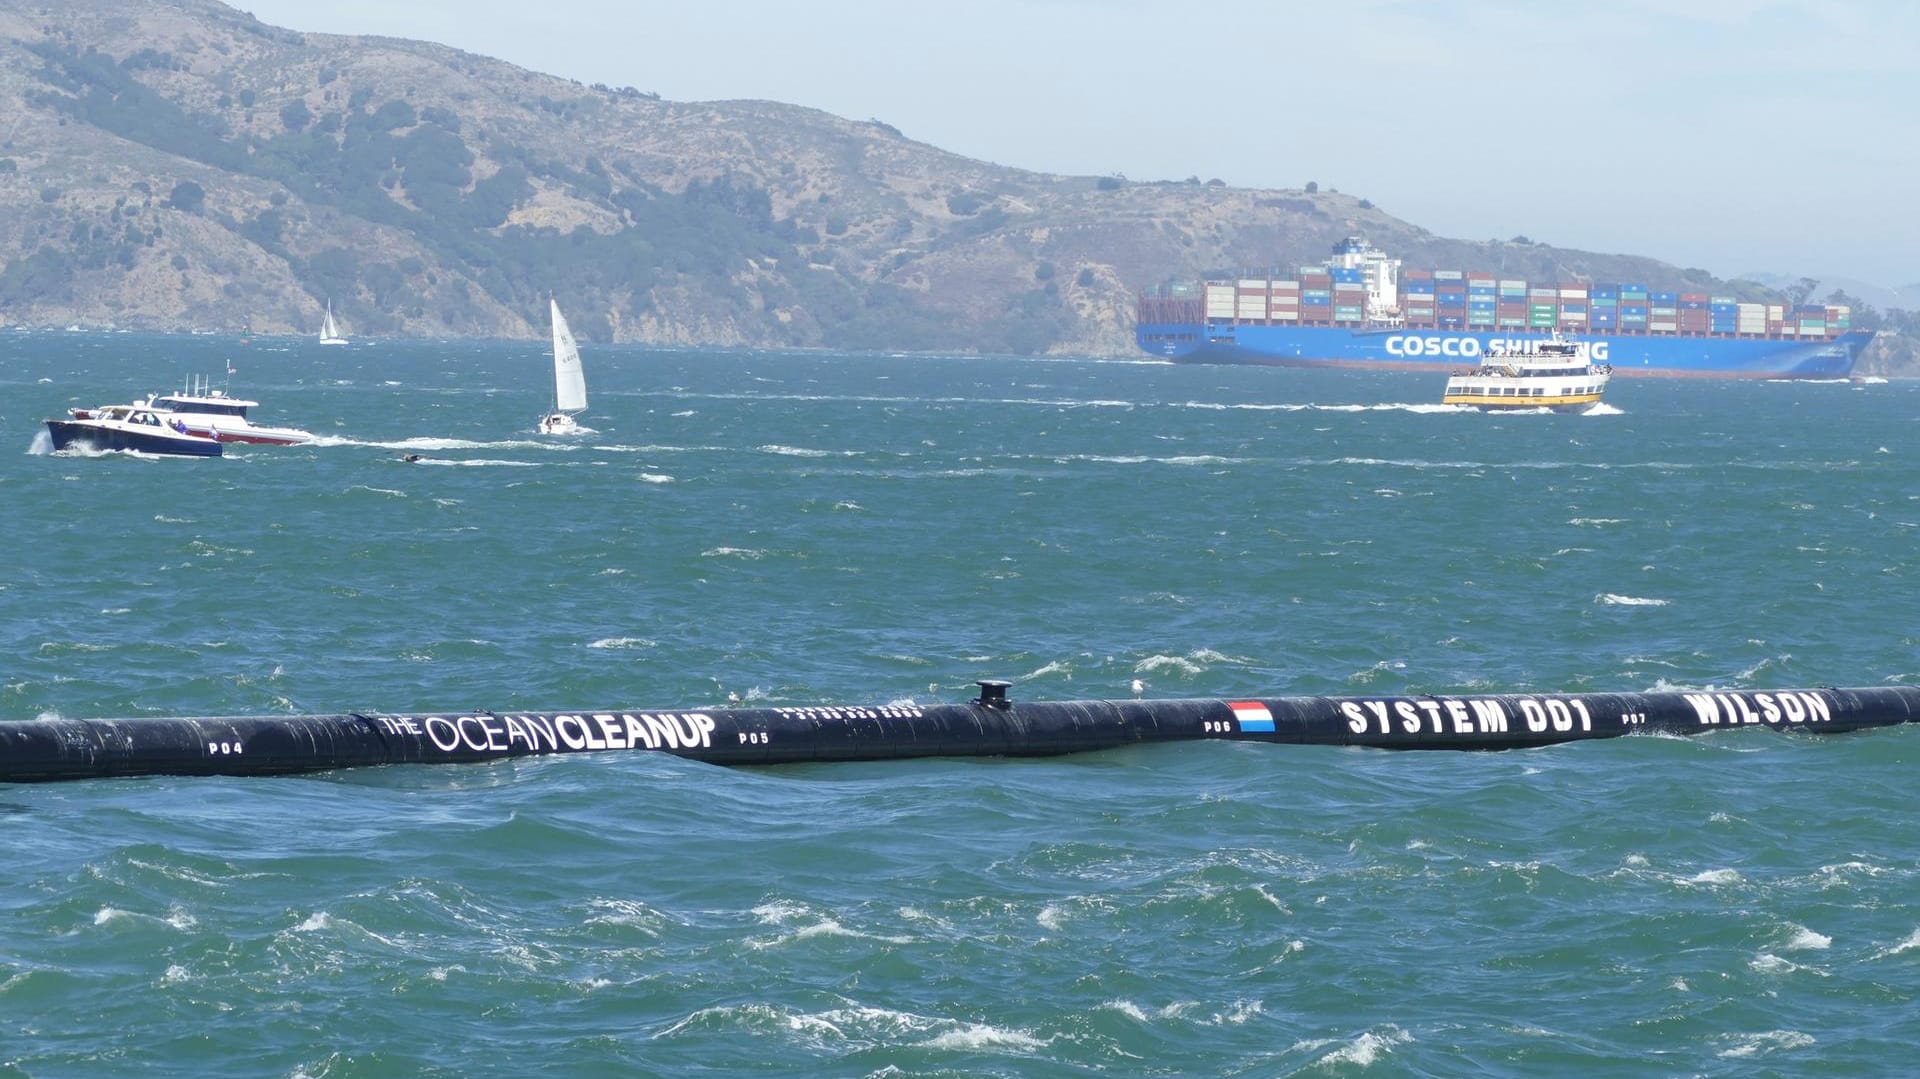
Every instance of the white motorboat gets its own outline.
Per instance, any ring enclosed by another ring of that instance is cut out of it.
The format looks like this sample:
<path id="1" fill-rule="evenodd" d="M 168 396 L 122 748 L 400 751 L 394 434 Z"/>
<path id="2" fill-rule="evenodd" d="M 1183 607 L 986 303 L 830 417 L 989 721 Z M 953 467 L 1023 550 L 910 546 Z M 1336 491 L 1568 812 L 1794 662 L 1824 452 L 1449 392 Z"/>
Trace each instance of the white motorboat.
<path id="1" fill-rule="evenodd" d="M 255 424 L 248 417 L 248 409 L 258 407 L 258 402 L 231 397 L 203 381 L 195 381 L 178 393 L 151 395 L 143 403 L 145 407 L 168 412 L 185 424 L 191 434 L 222 441 L 272 445 L 298 445 L 313 441 L 315 435 L 303 429 Z"/>

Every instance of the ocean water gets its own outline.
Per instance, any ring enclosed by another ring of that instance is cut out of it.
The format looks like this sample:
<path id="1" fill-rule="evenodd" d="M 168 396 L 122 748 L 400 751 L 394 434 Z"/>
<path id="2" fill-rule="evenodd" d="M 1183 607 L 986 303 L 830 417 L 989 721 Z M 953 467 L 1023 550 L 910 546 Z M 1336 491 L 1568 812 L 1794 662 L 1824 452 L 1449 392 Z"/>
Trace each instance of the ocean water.
<path id="1" fill-rule="evenodd" d="M 1915 648 L 1916 384 L 1616 382 L 1597 414 L 1489 416 L 1437 407 L 1443 377 L 952 357 L 586 349 L 591 433 L 562 441 L 530 433 L 551 389 L 540 345 L 291 341 L 8 333 L 0 341 L 0 654 L 0 718 L 667 707 L 958 702 L 992 676 L 1026 699 L 1207 696 L 1909 684 L 1920 674 Z M 1204 742 L 1061 757 L 724 769 L 640 753 L 257 779 L 146 779 L 0 788 L 9 866 L 0 883 L 0 1076 L 284 1076 L 1895 1075 L 1920 1054 L 1920 730 L 1818 738 L 1749 731 L 1485 753 L 1412 753 Z M 40 420 L 227 369 L 259 418 L 321 433 L 307 448 L 236 447 L 216 461 L 46 454 Z"/>

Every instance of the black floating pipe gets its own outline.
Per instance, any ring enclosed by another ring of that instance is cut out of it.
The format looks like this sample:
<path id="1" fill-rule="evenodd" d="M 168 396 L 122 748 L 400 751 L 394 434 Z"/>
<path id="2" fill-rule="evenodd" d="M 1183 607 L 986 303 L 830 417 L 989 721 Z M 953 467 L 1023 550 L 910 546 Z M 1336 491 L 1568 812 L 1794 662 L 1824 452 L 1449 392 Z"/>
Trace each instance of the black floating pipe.
<path id="1" fill-rule="evenodd" d="M 958 705 L 524 713 L 500 712 L 0 721 L 0 783 L 144 775 L 269 775 L 391 763 L 458 763 L 547 754 L 616 750 L 656 751 L 721 765 L 971 756 L 1039 756 L 1181 740 L 1220 740 L 1416 749 L 1508 749 L 1618 736 L 1644 731 L 1691 734 L 1744 726 L 1831 733 L 1914 722 L 1920 715 L 1920 689 L 1897 687 L 1793 690 L 1591 694 L 1016 702 L 1003 681 L 982 681 L 979 699 Z"/>

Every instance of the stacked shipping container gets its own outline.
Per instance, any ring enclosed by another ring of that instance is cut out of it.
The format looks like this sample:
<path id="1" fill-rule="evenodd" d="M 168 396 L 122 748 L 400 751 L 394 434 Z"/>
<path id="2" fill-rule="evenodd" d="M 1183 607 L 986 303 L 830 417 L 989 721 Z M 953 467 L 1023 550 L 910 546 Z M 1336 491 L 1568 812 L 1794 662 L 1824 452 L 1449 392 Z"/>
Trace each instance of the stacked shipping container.
<path id="1" fill-rule="evenodd" d="M 1398 317 L 1408 328 L 1492 332 L 1572 332 L 1763 337 L 1832 337 L 1851 329 L 1850 310 L 1844 306 L 1803 305 L 1794 307 L 1743 302 L 1731 296 L 1651 290 L 1643 283 L 1563 283 L 1534 286 L 1523 280 L 1500 279 L 1483 272 L 1409 270 L 1401 273 Z M 1391 320 L 1395 312 L 1372 310 L 1361 270 L 1308 266 L 1291 278 L 1251 278 L 1205 284 L 1200 303 L 1207 323 L 1231 323 L 1359 326 Z"/>

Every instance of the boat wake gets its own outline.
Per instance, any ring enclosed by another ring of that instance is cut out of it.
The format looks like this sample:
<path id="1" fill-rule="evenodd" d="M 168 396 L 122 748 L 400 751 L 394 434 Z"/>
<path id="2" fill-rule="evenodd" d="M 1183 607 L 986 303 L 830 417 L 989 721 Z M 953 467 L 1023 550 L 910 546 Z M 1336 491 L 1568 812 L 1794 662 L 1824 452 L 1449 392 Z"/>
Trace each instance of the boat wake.
<path id="1" fill-rule="evenodd" d="M 479 458 L 455 459 L 411 455 L 406 459 L 408 463 L 449 467 L 519 467 L 534 468 L 541 467 L 538 462 Z"/>
<path id="2" fill-rule="evenodd" d="M 323 435 L 309 445 L 326 447 L 339 446 L 353 446 L 408 451 L 460 450 L 465 449 L 519 449 L 530 448 L 556 450 L 571 450 L 578 447 L 528 438 L 496 441 L 482 441 L 452 438 L 422 436 L 398 440 L 365 440 Z"/>
<path id="3" fill-rule="evenodd" d="M 108 449 L 89 445 L 72 444 L 61 450 L 49 450 L 48 455 L 69 458 L 97 459 L 102 458 L 120 458 L 143 461 L 158 461 L 174 459 L 192 460 L 197 458 L 182 455 L 150 452 L 133 449 Z"/>
<path id="4" fill-rule="evenodd" d="M 1580 414 L 1587 416 L 1610 416 L 1625 415 L 1624 411 L 1614 406 L 1604 402 L 1597 402 Z"/>
<path id="5" fill-rule="evenodd" d="M 1402 411 L 1421 414 L 1477 411 L 1468 407 L 1427 402 L 1409 403 L 1349 404 L 1283 403 L 1220 403 L 1197 401 L 1186 401 L 1174 407 L 1202 410 L 1220 411 L 1235 410 L 1287 412 L 1305 412 L 1309 411 L 1354 413 L 1378 411 Z"/>
<path id="6" fill-rule="evenodd" d="M 53 453 L 53 446 L 51 436 L 44 428 L 38 431 L 28 447 L 27 454 L 35 456 L 45 456 Z"/>

